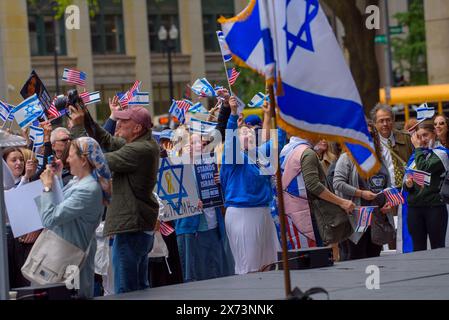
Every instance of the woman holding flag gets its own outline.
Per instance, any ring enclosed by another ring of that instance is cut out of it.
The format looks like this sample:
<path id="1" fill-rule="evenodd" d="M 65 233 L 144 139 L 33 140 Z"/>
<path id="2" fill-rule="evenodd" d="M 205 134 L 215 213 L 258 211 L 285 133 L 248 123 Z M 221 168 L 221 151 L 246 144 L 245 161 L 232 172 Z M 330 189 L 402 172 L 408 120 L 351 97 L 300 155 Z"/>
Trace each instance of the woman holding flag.
<path id="1" fill-rule="evenodd" d="M 413 242 L 413 247 L 414 251 L 427 250 L 427 236 L 429 238 L 432 249 L 445 247 L 445 239 L 448 220 L 448 213 L 447 208 L 440 196 L 440 186 L 445 173 L 449 168 L 449 160 L 448 156 L 449 150 L 441 146 L 434 148 L 437 137 L 432 123 L 427 122 L 423 122 L 418 125 L 417 130 L 412 136 L 411 140 L 415 148 L 415 150 L 408 163 L 406 173 L 404 186 L 409 193 L 407 201 L 409 209 L 408 216 L 408 226 Z"/>
<path id="2" fill-rule="evenodd" d="M 258 161 L 251 160 L 251 153 L 257 152 L 255 131 L 247 127 L 238 128 L 237 99 L 233 96 L 229 99 L 231 114 L 227 124 L 227 129 L 236 130 L 237 139 L 233 134 L 227 134 L 225 140 L 225 146 L 220 174 L 220 178 L 225 200 L 226 214 L 225 219 L 226 231 L 235 263 L 235 274 L 244 274 L 258 271 L 264 266 L 277 261 L 277 252 L 280 248 L 276 233 L 275 225 L 270 213 L 271 211 L 270 204 L 273 198 L 271 183 L 271 176 L 261 172 L 269 169 Z M 263 144 L 260 148 L 267 145 Z"/>
<path id="3" fill-rule="evenodd" d="M 354 163 L 350 158 L 346 152 L 340 156 L 336 166 L 333 181 L 334 190 L 338 196 L 351 200 L 357 205 L 356 210 L 350 217 L 351 224 L 353 225 L 355 231 L 351 237 L 340 244 L 342 260 L 349 260 L 375 257 L 379 256 L 383 245 L 388 243 L 394 239 L 395 234 L 393 217 L 390 212 L 391 208 L 386 203 L 385 197 L 381 192 L 391 184 L 387 168 L 383 162 L 378 173 L 367 179 L 363 179 L 358 173 Z M 362 232 L 358 232 L 358 218 L 365 209 L 372 213 L 370 213 L 371 224 Z M 373 138 L 376 152 L 378 158 L 382 160 L 380 143 L 376 128 L 371 123 L 368 128 Z"/>

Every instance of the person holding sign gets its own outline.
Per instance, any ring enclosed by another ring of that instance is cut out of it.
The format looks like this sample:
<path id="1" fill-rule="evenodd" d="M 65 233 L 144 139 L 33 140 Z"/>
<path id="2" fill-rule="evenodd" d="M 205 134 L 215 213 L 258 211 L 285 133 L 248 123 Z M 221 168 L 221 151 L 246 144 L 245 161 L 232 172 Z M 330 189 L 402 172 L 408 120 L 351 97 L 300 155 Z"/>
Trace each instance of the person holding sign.
<path id="1" fill-rule="evenodd" d="M 225 221 L 228 238 L 235 263 L 235 274 L 244 274 L 258 271 L 264 266 L 277 261 L 277 252 L 280 247 L 271 213 L 270 205 L 273 198 L 271 183 L 271 176 L 262 174 L 264 165 L 249 159 L 249 153 L 257 151 L 255 134 L 254 130 L 245 126 L 238 130 L 238 104 L 236 99 L 233 95 L 229 100 L 231 112 L 226 128 L 232 130 L 238 134 L 234 144 L 234 134 L 226 134 L 225 144 L 220 175 L 221 184 L 225 198 L 226 216 Z M 234 157 L 240 158 L 239 164 L 233 161 Z"/>
<path id="2" fill-rule="evenodd" d="M 40 231 L 33 232 L 18 238 L 14 238 L 7 218 L 7 234 L 8 250 L 9 278 L 11 288 L 29 286 L 30 282 L 25 279 L 20 272 L 20 269 L 24 263 L 35 241 L 39 235 Z M 14 188 L 19 188 L 30 181 L 30 180 L 36 172 L 37 168 L 36 162 L 32 160 L 25 161 L 24 153 L 24 149 L 18 148 L 9 148 L 4 151 L 3 158 L 11 172 L 15 182 Z"/>

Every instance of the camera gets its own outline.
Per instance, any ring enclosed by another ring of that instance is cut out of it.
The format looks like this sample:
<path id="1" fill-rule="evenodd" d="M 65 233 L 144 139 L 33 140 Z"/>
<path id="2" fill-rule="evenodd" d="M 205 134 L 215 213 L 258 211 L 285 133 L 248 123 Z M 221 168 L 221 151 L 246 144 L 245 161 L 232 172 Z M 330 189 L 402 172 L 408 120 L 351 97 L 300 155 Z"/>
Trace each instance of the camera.
<path id="1" fill-rule="evenodd" d="M 68 108 L 70 105 L 77 109 L 79 105 L 82 108 L 84 108 L 84 104 L 82 99 L 80 97 L 77 90 L 76 89 L 72 89 L 67 92 L 67 95 L 60 95 L 56 98 L 55 102 L 55 106 L 58 111 L 60 111 Z"/>

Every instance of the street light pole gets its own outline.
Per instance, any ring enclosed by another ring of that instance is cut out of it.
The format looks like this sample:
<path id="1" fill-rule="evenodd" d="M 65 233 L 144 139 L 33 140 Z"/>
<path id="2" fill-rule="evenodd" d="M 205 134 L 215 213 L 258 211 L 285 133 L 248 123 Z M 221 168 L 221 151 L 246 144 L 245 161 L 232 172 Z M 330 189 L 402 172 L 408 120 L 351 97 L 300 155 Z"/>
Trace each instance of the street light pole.
<path id="1" fill-rule="evenodd" d="M 57 21 L 55 16 L 53 16 L 54 28 L 54 60 L 55 78 L 55 82 L 56 96 L 60 93 L 59 82 L 58 62 L 58 53 L 59 49 L 58 42 L 57 25 Z"/>
<path id="2" fill-rule="evenodd" d="M 161 26 L 158 32 L 158 37 L 167 52 L 168 60 L 169 82 L 169 87 L 170 103 L 174 98 L 174 91 L 173 78 L 172 65 L 172 61 L 171 52 L 175 49 L 174 42 L 178 37 L 178 30 L 175 25 L 172 25 L 169 31 L 163 26 Z M 170 129 L 172 126 L 172 117 L 169 112 L 168 119 L 168 124 Z"/>
<path id="3" fill-rule="evenodd" d="M 386 49 L 386 86 L 385 84 L 386 90 L 385 89 L 386 96 L 386 103 L 388 104 L 391 99 L 391 88 L 393 85 L 392 59 L 391 46 L 390 24 L 389 20 L 388 0 L 384 0 L 384 12 L 385 28 L 385 32 L 387 44 Z"/>
<path id="4" fill-rule="evenodd" d="M 169 78 L 169 87 L 170 103 L 174 98 L 173 78 L 172 69 L 172 64 L 171 53 L 172 49 L 171 44 L 170 45 L 171 40 L 167 40 L 167 44 L 166 46 L 168 58 Z M 170 130 L 172 126 L 172 117 L 170 113 L 169 114 L 168 123 Z"/>

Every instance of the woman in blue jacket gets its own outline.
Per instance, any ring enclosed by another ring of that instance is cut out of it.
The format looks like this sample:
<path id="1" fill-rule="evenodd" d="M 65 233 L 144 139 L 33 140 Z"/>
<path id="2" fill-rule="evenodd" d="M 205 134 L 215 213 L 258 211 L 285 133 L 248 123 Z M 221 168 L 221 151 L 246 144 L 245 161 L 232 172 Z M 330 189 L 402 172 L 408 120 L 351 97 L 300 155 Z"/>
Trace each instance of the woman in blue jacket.
<path id="1" fill-rule="evenodd" d="M 59 204 L 54 202 L 54 193 L 53 178 L 56 172 L 59 182 L 62 186 L 61 174 L 62 170 L 62 164 L 58 159 L 58 165 L 56 170 L 48 168 L 41 174 L 41 180 L 44 186 L 44 191 L 41 197 L 40 215 L 44 227 L 51 230 L 64 239 L 88 253 L 86 260 L 80 270 L 80 287 L 78 295 L 82 298 L 92 298 L 94 293 L 94 261 L 96 249 L 95 231 L 100 222 L 104 206 L 110 204 L 111 194 L 111 175 L 105 159 L 100 147 L 94 139 L 85 137 L 74 140 L 71 144 L 67 161 L 70 166 L 70 172 L 74 177 L 63 189 L 64 200 Z"/>
<path id="2" fill-rule="evenodd" d="M 254 156 L 259 150 L 256 146 L 256 136 L 254 130 L 245 126 L 238 129 L 237 101 L 235 97 L 231 97 L 229 101 L 231 110 L 231 115 L 228 121 L 227 130 L 237 130 L 237 136 L 227 132 L 225 139 L 225 146 L 223 156 L 223 162 L 220 173 L 221 182 L 225 199 L 226 214 L 225 219 L 226 230 L 235 263 L 235 274 L 242 274 L 259 271 L 262 267 L 276 261 L 279 244 L 274 223 L 272 218 L 270 205 L 273 199 L 271 180 L 272 170 L 267 165 L 266 161 Z M 270 145 L 264 144 L 259 148 L 264 148 Z"/>

